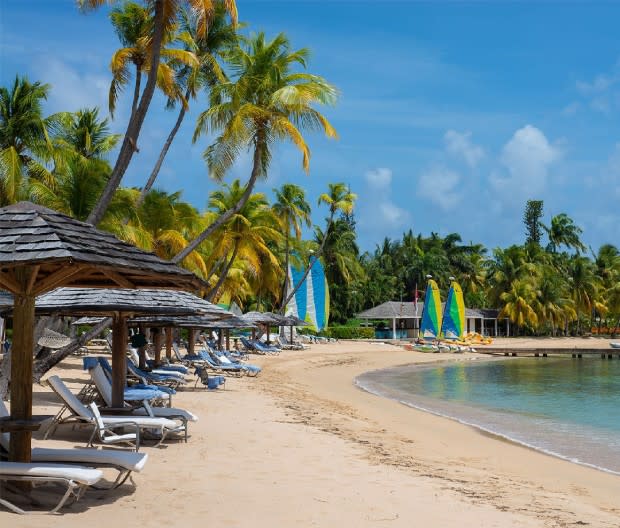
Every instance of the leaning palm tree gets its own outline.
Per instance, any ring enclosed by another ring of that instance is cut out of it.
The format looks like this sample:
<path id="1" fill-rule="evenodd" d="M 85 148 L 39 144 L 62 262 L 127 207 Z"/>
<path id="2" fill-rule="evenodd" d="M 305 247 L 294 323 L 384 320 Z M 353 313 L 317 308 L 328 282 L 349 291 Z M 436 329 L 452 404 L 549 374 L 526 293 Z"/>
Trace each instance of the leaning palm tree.
<path id="1" fill-rule="evenodd" d="M 254 276 L 262 273 L 265 266 L 280 271 L 280 264 L 270 248 L 270 242 L 277 242 L 281 240 L 278 220 L 269 206 L 265 196 L 261 193 L 253 193 L 242 208 L 219 230 L 214 234 L 212 255 L 209 264 L 220 262 L 224 263 L 218 273 L 219 277 L 216 283 L 206 296 L 208 300 L 213 299 L 224 282 L 233 264 L 238 258 L 244 261 L 247 271 Z M 239 180 L 235 180 L 231 185 L 224 185 L 224 188 L 213 192 L 209 202 L 210 208 L 220 215 L 231 208 L 238 201 L 244 190 Z"/>
<path id="2" fill-rule="evenodd" d="M 138 149 L 138 138 L 155 90 L 158 79 L 162 46 L 165 41 L 165 36 L 170 34 L 177 18 L 180 0 L 145 0 L 146 4 L 152 8 L 152 25 L 149 33 L 150 47 L 149 68 L 145 86 L 135 106 L 135 112 L 132 112 L 117 159 L 109 180 L 97 203 L 87 220 L 96 226 L 102 219 L 128 167 L 134 154 Z M 194 9 L 199 19 L 198 28 L 198 33 L 204 36 L 208 21 L 213 13 L 212 3 L 201 0 L 187 0 L 188 4 Z M 108 2 L 108 0 L 78 0 L 79 6 L 83 9 L 94 9 Z M 225 0 L 225 5 L 235 23 L 237 15 L 235 0 Z"/>
<path id="3" fill-rule="evenodd" d="M 265 177 L 271 160 L 271 150 L 274 143 L 284 140 L 291 140 L 302 153 L 304 171 L 309 172 L 310 152 L 300 129 L 321 130 L 329 137 L 337 137 L 336 131 L 325 117 L 314 108 L 314 104 L 334 104 L 337 94 L 336 89 L 321 77 L 309 73 L 292 71 L 295 65 L 306 67 L 309 53 L 306 48 L 291 52 L 289 40 L 283 33 L 268 42 L 262 32 L 250 39 L 246 45 L 237 47 L 227 54 L 227 62 L 235 80 L 222 83 L 213 87 L 210 95 L 210 108 L 199 115 L 194 135 L 196 141 L 204 133 L 220 131 L 220 135 L 204 154 L 212 177 L 220 182 L 244 148 L 253 148 L 253 159 L 251 175 L 238 202 L 225 212 L 182 252 L 174 258 L 173 263 L 182 260 L 186 252 L 195 248 L 242 208 L 252 193 L 256 181 L 261 177 Z"/>
<path id="4" fill-rule="evenodd" d="M 206 34 L 201 37 L 198 33 L 197 20 L 193 13 L 185 11 L 181 12 L 181 27 L 177 39 L 183 43 L 186 51 L 193 53 L 197 60 L 197 64 L 189 65 L 181 63 L 177 76 L 177 82 L 179 86 L 185 86 L 185 93 L 182 98 L 177 119 L 165 142 L 148 179 L 141 192 L 138 204 L 142 203 L 144 197 L 151 189 L 158 175 L 164 160 L 173 141 L 183 121 L 188 109 L 186 102 L 196 97 L 199 91 L 204 88 L 213 86 L 218 82 L 224 81 L 226 77 L 218 61 L 222 59 L 222 54 L 238 43 L 238 37 L 235 24 L 228 22 L 226 9 L 222 1 L 218 1 L 215 6 L 213 17 L 209 22 Z M 168 107 L 173 108 L 176 102 L 175 98 L 169 98 Z"/>
<path id="5" fill-rule="evenodd" d="M 351 214 L 357 197 L 353 192 L 352 194 L 344 182 L 335 184 L 329 183 L 329 192 L 321 194 L 318 200 L 319 205 L 323 203 L 329 206 L 329 216 L 327 219 L 327 225 L 319 247 L 313 256 L 303 275 L 298 282 L 286 296 L 280 308 L 280 313 L 284 313 L 286 307 L 308 275 L 317 259 L 320 258 L 324 250 L 336 213 L 340 212 L 346 214 Z"/>
<path id="6" fill-rule="evenodd" d="M 294 184 L 286 183 L 279 189 L 273 189 L 276 200 L 272 207 L 273 212 L 279 217 L 285 234 L 285 246 L 284 250 L 285 254 L 284 271 L 285 277 L 283 283 L 280 299 L 284 300 L 288 286 L 288 272 L 290 256 L 290 235 L 293 230 L 296 239 L 301 240 L 301 229 L 303 224 L 310 228 L 311 224 L 311 209 L 305 198 L 305 193 L 304 189 Z"/>
<path id="7" fill-rule="evenodd" d="M 579 316 L 583 313 L 590 313 L 595 306 L 599 288 L 599 280 L 595 273 L 594 265 L 588 258 L 581 256 L 574 256 L 570 261 L 568 265 L 568 269 L 571 292 L 571 298 L 573 299 L 577 317 L 577 332 L 580 333 L 580 321 Z"/>

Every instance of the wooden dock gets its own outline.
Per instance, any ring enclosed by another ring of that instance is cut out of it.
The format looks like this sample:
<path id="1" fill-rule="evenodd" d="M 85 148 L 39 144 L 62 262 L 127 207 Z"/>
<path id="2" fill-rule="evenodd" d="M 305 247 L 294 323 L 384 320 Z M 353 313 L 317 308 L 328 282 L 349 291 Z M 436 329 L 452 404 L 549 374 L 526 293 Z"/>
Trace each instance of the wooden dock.
<path id="1" fill-rule="evenodd" d="M 600 356 L 601 359 L 611 359 L 615 358 L 620 359 L 620 349 L 604 348 L 517 348 L 512 349 L 487 346 L 475 347 L 477 353 L 506 356 L 519 357 L 543 357 L 560 356 L 565 357 L 569 356 L 573 358 L 582 358 L 586 356 Z"/>

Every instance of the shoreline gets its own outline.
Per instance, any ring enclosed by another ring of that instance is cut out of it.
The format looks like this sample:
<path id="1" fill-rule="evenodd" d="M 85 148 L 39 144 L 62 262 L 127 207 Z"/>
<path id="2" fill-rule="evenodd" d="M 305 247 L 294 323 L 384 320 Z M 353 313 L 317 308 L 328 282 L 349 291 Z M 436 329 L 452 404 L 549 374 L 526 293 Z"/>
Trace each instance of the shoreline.
<path id="1" fill-rule="evenodd" d="M 432 369 L 439 365 L 450 365 L 459 363 L 460 354 L 452 359 L 439 360 L 423 364 L 417 363 L 411 363 L 367 371 L 356 377 L 353 381 L 354 385 L 361 390 L 369 393 L 380 398 L 385 398 L 410 408 L 431 414 L 441 418 L 447 419 L 471 428 L 482 435 L 514 445 L 523 447 L 542 454 L 575 464 L 620 477 L 620 471 L 614 470 L 575 458 L 547 448 L 531 444 L 526 441 L 515 438 L 506 433 L 499 432 L 477 423 L 472 422 L 455 414 L 450 414 L 427 407 L 422 404 L 404 400 L 392 395 L 383 393 L 378 389 L 364 385 L 360 378 L 372 374 L 404 367 L 420 369 Z M 516 360 L 520 358 L 509 356 L 491 356 L 481 357 L 475 356 L 467 359 L 474 361 L 479 360 L 475 363 Z"/>
<path id="2" fill-rule="evenodd" d="M 561 527 L 582 523 L 603 528 L 616 528 L 620 512 L 620 477 L 582 466 L 486 435 L 469 426 L 372 395 L 355 386 L 353 380 L 363 372 L 409 363 L 427 363 L 438 356 L 412 352 L 388 345 L 343 342 L 315 345 L 308 351 L 284 351 L 278 356 L 251 356 L 251 361 L 264 367 L 258 378 L 228 378 L 226 391 L 184 390 L 174 396 L 173 405 L 193 410 L 201 420 L 191 425 L 189 443 L 169 442 L 161 448 L 143 447 L 150 457 L 144 471 L 134 476 L 135 488 L 126 485 L 111 493 L 91 491 L 59 516 L 18 516 L 0 510 L 0 522 L 9 522 L 14 526 L 80 528 L 87 524 L 162 524 L 184 527 L 205 523 L 232 528 L 284 526 L 355 526 L 360 528 L 430 526 L 445 528 L 468 526 L 499 527 Z M 62 376 L 75 392 L 87 377 L 81 369 L 81 358 L 71 358 L 49 373 Z M 68 430 L 44 442 L 38 433 L 34 444 L 56 447 L 85 444 L 84 433 Z M 59 404 L 47 388 L 35 386 L 35 413 L 55 414 Z"/>

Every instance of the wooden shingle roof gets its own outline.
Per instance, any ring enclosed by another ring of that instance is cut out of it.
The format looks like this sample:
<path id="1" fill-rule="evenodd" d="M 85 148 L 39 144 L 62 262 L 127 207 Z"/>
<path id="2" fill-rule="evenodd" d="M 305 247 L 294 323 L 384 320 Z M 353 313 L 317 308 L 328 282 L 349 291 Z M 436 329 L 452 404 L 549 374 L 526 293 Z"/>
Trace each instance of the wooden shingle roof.
<path id="1" fill-rule="evenodd" d="M 357 317 L 363 319 L 404 319 L 421 318 L 424 306 L 423 302 L 417 302 L 417 312 L 414 302 L 387 301 L 382 304 L 369 309 L 358 314 Z M 465 314 L 466 318 L 480 318 L 492 319 L 497 317 L 499 310 L 488 310 L 465 308 Z M 442 303 L 442 310 L 444 305 L 446 303 Z"/>
<path id="2" fill-rule="evenodd" d="M 125 289 L 59 288 L 36 298 L 35 311 L 39 314 L 57 314 L 102 315 L 120 312 L 137 314 L 200 315 L 221 318 L 228 317 L 228 312 L 190 293 L 182 291 L 153 289 L 143 289 L 137 290 Z"/>
<path id="3" fill-rule="evenodd" d="M 27 202 L 21 202 L 0 209 L 0 286 L 14 292 L 19 289 L 12 274 L 14 269 L 24 265 L 38 266 L 34 293 L 38 294 L 58 286 L 139 288 L 152 287 L 183 289 L 197 289 L 204 285 L 194 274 L 158 257 L 152 253 L 146 252 L 118 239 L 111 234 L 98 230 L 93 226 L 44 207 Z"/>

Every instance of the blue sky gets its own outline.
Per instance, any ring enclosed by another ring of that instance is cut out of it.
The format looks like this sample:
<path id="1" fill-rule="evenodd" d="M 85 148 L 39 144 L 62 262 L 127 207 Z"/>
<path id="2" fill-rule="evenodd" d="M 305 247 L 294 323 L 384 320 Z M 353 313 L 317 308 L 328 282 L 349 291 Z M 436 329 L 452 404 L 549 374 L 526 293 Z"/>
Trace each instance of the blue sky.
<path id="1" fill-rule="evenodd" d="M 584 230 L 583 240 L 595 249 L 607 242 L 620 245 L 617 234 L 620 217 L 620 49 L 617 27 L 620 3 L 434 2 L 281 1 L 237 0 L 241 20 L 248 23 L 248 31 L 287 32 L 295 48 L 308 47 L 313 51 L 309 71 L 322 75 L 339 88 L 341 95 L 337 107 L 323 110 L 339 132 L 340 139 L 332 142 L 318 135 L 308 136 L 312 152 L 310 176 L 303 174 L 300 155 L 289 144 L 277 147 L 268 180 L 258 187 L 266 193 L 288 181 L 304 186 L 313 205 L 313 221 L 322 226 L 326 211 L 316 205 L 317 196 L 326 190 L 328 182 L 345 181 L 359 197 L 356 211 L 360 246 L 371 251 L 386 236 L 397 239 L 408 229 L 426 234 L 460 232 L 465 242 L 481 242 L 490 248 L 523 242 L 522 216 L 526 199 L 544 199 L 546 223 L 552 215 L 565 212 Z M 87 15 L 79 14 L 72 0 L 3 0 L 0 10 L 0 80 L 7 86 L 18 73 L 53 85 L 46 109 L 47 113 L 96 106 L 106 109 L 110 58 L 119 45 L 107 19 L 108 8 Z M 201 155 L 210 138 L 190 144 L 196 114 L 207 106 L 203 97 L 191 109 L 161 171 L 159 185 L 169 191 L 184 189 L 184 197 L 202 210 L 215 186 L 210 180 Z M 154 99 L 139 141 L 140 150 L 125 176 L 125 185 L 142 185 L 176 117 L 159 97 Z M 122 132 L 126 123 L 128 94 L 124 94 L 112 130 Z M 242 156 L 229 178 L 248 178 L 250 157 Z"/>

